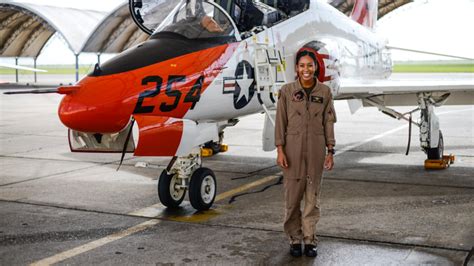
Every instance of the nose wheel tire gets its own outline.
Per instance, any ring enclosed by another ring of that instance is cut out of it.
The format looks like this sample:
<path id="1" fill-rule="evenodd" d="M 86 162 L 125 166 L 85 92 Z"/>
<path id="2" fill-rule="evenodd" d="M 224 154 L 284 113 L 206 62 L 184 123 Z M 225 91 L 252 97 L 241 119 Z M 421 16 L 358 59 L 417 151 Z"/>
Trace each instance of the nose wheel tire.
<path id="1" fill-rule="evenodd" d="M 440 130 L 439 135 L 438 147 L 434 148 L 428 148 L 427 151 L 427 155 L 428 159 L 433 160 L 438 160 L 443 158 L 444 147 L 443 136 L 441 131 Z"/>
<path id="2" fill-rule="evenodd" d="M 160 201 L 163 205 L 169 208 L 177 208 L 181 204 L 184 199 L 186 193 L 186 189 L 181 187 L 181 180 L 177 178 L 177 175 L 168 175 L 166 170 L 163 170 L 160 176 L 158 184 L 158 193 Z"/>
<path id="3" fill-rule="evenodd" d="M 189 188 L 189 199 L 191 204 L 195 209 L 199 211 L 208 210 L 212 205 L 215 199 L 216 195 L 216 180 L 215 175 L 211 169 L 205 168 L 198 168 L 193 174 L 190 181 Z"/>

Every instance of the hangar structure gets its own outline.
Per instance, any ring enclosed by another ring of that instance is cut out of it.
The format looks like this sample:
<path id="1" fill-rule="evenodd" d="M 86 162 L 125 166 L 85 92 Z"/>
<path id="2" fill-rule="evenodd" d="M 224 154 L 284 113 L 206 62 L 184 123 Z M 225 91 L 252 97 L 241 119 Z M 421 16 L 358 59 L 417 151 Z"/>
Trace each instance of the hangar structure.
<path id="1" fill-rule="evenodd" d="M 85 42 L 92 31 L 106 14 L 101 12 L 49 6 L 26 3 L 10 2 L 0 3 L 0 57 L 13 57 L 17 59 L 21 57 L 30 57 L 34 59 L 35 68 L 37 58 L 48 41 L 55 33 L 59 33 L 76 57 L 76 76 L 78 76 L 78 57 Z"/>
<path id="2" fill-rule="evenodd" d="M 401 6 L 411 2 L 413 2 L 413 0 L 379 0 L 378 3 L 378 19 L 382 18 L 384 16 L 390 12 Z M 343 13 L 349 16 L 353 8 L 355 1 L 356 0 L 328 0 L 329 5 L 330 4 L 339 10 Z"/>
<path id="3" fill-rule="evenodd" d="M 144 33 L 134 24 L 129 12 L 128 2 L 124 2 L 104 19 L 98 26 L 91 35 L 81 52 L 87 52 L 100 54 L 103 53 L 119 53 L 147 39 L 148 35 Z M 379 0 L 379 6 L 378 19 L 397 8 L 405 4 L 412 2 L 414 0 Z M 328 3 L 335 7 L 347 15 L 350 15 L 354 5 L 355 0 L 329 0 Z"/>
<path id="4" fill-rule="evenodd" d="M 0 57 L 15 57 L 18 65 L 18 58 L 25 57 L 30 57 L 34 59 L 34 65 L 36 69 L 36 60 L 49 39 L 57 32 L 64 39 L 76 58 L 76 80 L 79 80 L 79 53 L 97 53 L 99 63 L 101 53 L 119 53 L 147 39 L 148 35 L 143 32 L 135 25 L 129 13 L 128 0 L 108 14 L 101 12 L 49 6 L 0 0 Z M 379 0 L 379 6 L 378 19 L 397 8 L 414 0 Z M 328 3 L 347 15 L 351 13 L 355 0 L 328 0 Z"/>
<path id="5" fill-rule="evenodd" d="M 96 53 L 99 55 L 102 53 L 119 53 L 137 44 L 146 40 L 149 36 L 138 28 L 132 19 L 129 12 L 128 3 L 123 3 L 113 11 L 99 23 L 87 40 L 81 50 L 81 52 Z"/>

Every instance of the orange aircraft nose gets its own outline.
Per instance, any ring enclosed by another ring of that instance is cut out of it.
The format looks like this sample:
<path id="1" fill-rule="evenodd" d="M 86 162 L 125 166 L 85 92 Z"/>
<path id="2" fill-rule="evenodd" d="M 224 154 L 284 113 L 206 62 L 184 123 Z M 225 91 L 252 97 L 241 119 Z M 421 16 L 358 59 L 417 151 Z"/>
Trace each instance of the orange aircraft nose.
<path id="1" fill-rule="evenodd" d="M 120 79 L 113 75 L 105 77 L 86 77 L 79 83 L 80 89 L 66 95 L 61 102 L 58 112 L 61 122 L 67 127 L 76 131 L 92 133 L 112 133 L 119 132 L 128 124 L 133 107 L 127 108 L 127 104 L 123 104 L 123 93 L 126 88 L 125 83 Z"/>

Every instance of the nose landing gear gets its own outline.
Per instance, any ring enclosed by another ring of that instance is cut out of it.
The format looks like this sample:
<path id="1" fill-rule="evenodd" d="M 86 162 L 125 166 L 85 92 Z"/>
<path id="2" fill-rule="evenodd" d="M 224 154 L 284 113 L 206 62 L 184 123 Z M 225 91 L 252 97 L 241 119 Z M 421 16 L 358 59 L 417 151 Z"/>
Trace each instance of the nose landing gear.
<path id="1" fill-rule="evenodd" d="M 170 208 L 177 208 L 181 204 L 184 199 L 187 188 L 182 186 L 181 181 L 176 174 L 168 174 L 166 170 L 163 170 L 160 176 L 158 184 L 158 193 L 160 201 L 162 204 Z"/>
<path id="2" fill-rule="evenodd" d="M 197 152 L 187 156 L 179 157 L 174 157 L 167 168 L 161 173 L 158 185 L 158 194 L 162 204 L 169 208 L 177 208 L 183 201 L 187 190 L 189 190 L 189 199 L 192 206 L 199 211 L 208 210 L 212 205 L 215 199 L 217 190 L 217 184 L 214 172 L 210 169 L 201 167 L 201 152 Z"/>
<path id="3" fill-rule="evenodd" d="M 209 209 L 212 205 L 216 196 L 216 179 L 213 171 L 207 168 L 199 168 L 192 175 L 189 187 L 189 196 L 191 204 L 195 209 L 200 210 L 205 210 Z"/>

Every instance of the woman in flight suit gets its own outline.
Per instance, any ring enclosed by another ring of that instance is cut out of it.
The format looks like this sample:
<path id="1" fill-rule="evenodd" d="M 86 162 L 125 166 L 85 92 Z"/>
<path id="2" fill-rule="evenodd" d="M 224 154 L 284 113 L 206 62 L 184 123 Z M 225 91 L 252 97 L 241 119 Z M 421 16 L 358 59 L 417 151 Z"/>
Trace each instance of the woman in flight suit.
<path id="1" fill-rule="evenodd" d="M 304 252 L 306 256 L 313 257 L 317 256 L 317 239 L 315 235 L 316 225 L 320 217 L 320 194 L 323 169 L 330 170 L 334 167 L 333 157 L 335 141 L 334 132 L 334 124 L 336 120 L 332 97 L 329 87 L 319 82 L 314 76 L 318 66 L 315 53 L 308 49 L 302 49 L 297 53 L 296 62 L 296 70 L 298 79 L 294 82 L 285 85 L 281 88 L 277 108 L 275 132 L 275 142 L 278 154 L 276 163 L 283 168 L 286 212 L 285 213 L 284 230 L 290 241 L 290 254 L 297 257 L 302 255 L 302 241 L 304 245 Z M 304 197 L 304 208 L 302 213 L 300 209 L 300 203 Z"/>

